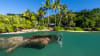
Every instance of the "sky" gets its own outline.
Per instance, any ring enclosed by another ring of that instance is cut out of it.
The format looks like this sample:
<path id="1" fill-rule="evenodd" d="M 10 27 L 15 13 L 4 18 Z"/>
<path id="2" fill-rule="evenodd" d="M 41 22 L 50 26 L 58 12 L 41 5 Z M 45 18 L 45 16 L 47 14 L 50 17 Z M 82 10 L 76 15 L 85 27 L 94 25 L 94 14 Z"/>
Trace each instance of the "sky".
<path id="1" fill-rule="evenodd" d="M 40 8 L 38 7 L 42 6 L 42 2 L 46 1 L 44 0 L 0 0 L 0 14 L 4 14 L 11 13 L 19 14 L 25 11 L 26 9 L 30 9 L 30 10 L 35 12 Z M 100 0 L 61 0 L 62 5 L 63 4 L 66 4 L 69 8 L 70 9 L 73 11 L 80 11 L 84 9 L 91 9 L 96 8 L 100 8 Z"/>

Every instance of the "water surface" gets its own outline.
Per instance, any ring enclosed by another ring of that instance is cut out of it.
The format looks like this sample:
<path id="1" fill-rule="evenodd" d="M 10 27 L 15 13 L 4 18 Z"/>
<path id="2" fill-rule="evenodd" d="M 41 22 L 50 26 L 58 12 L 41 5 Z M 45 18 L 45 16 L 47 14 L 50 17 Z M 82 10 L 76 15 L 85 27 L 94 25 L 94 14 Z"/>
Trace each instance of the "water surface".
<path id="1" fill-rule="evenodd" d="M 90 33 L 76 33 L 72 32 L 74 33 L 70 32 L 60 32 L 61 33 L 63 34 L 63 46 L 61 49 L 59 45 L 55 43 L 51 44 L 50 44 L 43 49 L 40 50 L 31 48 L 21 48 L 23 47 L 19 48 L 11 54 L 7 55 L 8 56 L 100 56 L 100 32 L 98 32 L 92 33 L 94 32 Z M 7 35 L 3 34 L 0 34 L 0 38 L 1 37 L 7 38 L 6 39 L 11 37 L 14 36 L 23 36 L 27 38 L 33 35 L 47 35 L 48 33 L 48 35 L 52 34 L 50 35 L 55 34 L 59 34 L 59 32 L 37 32 L 33 33 L 35 32 L 30 32 L 32 33 L 28 33 L 14 34 L 5 34 Z M 3 50 L 2 53 L 0 50 L 0 56 L 4 56 L 6 55 Z"/>

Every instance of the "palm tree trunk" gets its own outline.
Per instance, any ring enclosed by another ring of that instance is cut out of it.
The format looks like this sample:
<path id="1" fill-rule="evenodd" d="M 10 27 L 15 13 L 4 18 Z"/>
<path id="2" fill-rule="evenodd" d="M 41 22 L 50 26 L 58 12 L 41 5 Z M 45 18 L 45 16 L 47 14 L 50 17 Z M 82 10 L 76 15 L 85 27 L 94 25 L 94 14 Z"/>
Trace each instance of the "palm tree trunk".
<path id="1" fill-rule="evenodd" d="M 49 25 L 49 10 L 48 12 L 48 25 Z M 48 26 L 48 27 L 49 27 L 49 26 Z"/>
<path id="2" fill-rule="evenodd" d="M 56 9 L 55 11 L 55 28 L 56 26 Z"/>
<path id="3" fill-rule="evenodd" d="M 43 26 L 45 24 L 44 21 L 44 17 L 42 17 L 43 22 Z"/>
<path id="4" fill-rule="evenodd" d="M 62 22 L 61 18 L 62 20 L 62 15 L 61 15 L 59 23 L 59 26 L 61 26 L 61 20 Z"/>
<path id="5" fill-rule="evenodd" d="M 69 28 L 69 24 L 68 26 L 69 22 L 69 17 L 68 15 L 67 21 L 67 25 Z"/>

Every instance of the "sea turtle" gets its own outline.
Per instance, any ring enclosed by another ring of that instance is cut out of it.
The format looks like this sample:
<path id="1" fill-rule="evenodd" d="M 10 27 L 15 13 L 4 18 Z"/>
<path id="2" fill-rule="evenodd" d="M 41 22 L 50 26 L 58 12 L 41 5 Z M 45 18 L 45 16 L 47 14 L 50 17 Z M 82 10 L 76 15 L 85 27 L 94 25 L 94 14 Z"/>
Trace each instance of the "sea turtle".
<path id="1" fill-rule="evenodd" d="M 47 43 L 57 42 L 57 43 L 61 41 L 61 38 L 59 38 L 55 35 L 47 35 L 43 36 L 33 36 L 29 38 L 25 39 L 23 39 L 25 38 L 20 36 L 18 37 L 19 36 L 15 37 L 8 38 L 8 40 L 5 40 L 3 39 L 0 46 L 2 46 L 0 48 L 3 49 L 7 49 L 6 53 L 10 53 L 13 52 L 16 48 L 20 47 L 29 48 L 34 48 L 41 49 L 45 47 L 47 45 L 49 44 Z M 5 43 L 6 43 L 6 44 L 5 45 Z"/>

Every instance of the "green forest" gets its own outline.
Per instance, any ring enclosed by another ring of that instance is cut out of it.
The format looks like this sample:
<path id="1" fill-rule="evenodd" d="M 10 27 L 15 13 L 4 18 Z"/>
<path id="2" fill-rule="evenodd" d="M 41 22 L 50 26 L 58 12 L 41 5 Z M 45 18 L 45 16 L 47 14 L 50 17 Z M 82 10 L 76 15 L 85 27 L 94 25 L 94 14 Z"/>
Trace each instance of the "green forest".
<path id="1" fill-rule="evenodd" d="M 40 8 L 39 8 L 35 14 L 35 12 L 31 12 L 28 8 L 25 12 L 23 12 L 20 14 L 13 14 L 9 13 L 6 15 L 4 15 L 0 14 L 0 33 L 9 32 L 14 32 L 19 31 L 25 29 L 39 29 L 39 30 L 52 28 L 56 31 L 100 31 L 100 8 L 95 8 L 91 10 L 85 9 L 82 10 L 77 12 L 70 10 L 72 9 L 68 9 L 69 7 L 65 4 L 61 4 L 60 0 L 54 0 L 51 2 L 48 0 L 46 0 Z M 48 26 L 51 24 L 55 24 L 54 25 L 53 27 Z M 49 14 L 52 13 L 54 12 L 54 14 L 52 15 Z M 44 16 L 47 15 L 49 16 Z"/>

